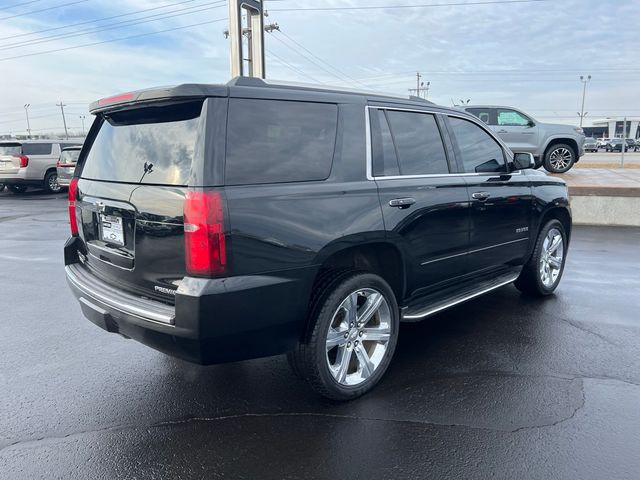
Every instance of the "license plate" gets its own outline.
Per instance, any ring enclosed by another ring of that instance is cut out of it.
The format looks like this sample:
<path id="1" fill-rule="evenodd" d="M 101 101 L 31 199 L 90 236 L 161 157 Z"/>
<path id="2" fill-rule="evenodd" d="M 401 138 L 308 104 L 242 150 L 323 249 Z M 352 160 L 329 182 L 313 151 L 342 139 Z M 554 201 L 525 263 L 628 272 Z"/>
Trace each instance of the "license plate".
<path id="1" fill-rule="evenodd" d="M 100 217 L 102 240 L 122 246 L 124 246 L 125 242 L 122 217 L 101 214 Z"/>

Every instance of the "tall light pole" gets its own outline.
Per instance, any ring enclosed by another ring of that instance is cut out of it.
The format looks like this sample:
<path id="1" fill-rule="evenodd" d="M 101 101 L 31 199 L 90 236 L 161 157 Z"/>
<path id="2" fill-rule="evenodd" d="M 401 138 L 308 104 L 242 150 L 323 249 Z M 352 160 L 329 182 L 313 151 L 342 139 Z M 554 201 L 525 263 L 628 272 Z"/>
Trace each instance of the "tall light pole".
<path id="1" fill-rule="evenodd" d="M 28 136 L 30 139 L 31 133 L 30 124 L 28 112 L 28 108 L 30 107 L 30 104 L 25 104 L 24 107 L 26 115 L 27 127 Z"/>
<path id="2" fill-rule="evenodd" d="M 84 137 L 85 133 L 85 124 L 84 126 L 85 115 L 80 115 L 79 118 L 81 119 L 82 125 L 82 134 Z"/>
<path id="3" fill-rule="evenodd" d="M 580 76 L 580 80 L 583 84 L 582 102 L 581 111 L 579 115 L 580 117 L 580 127 L 582 127 L 584 118 L 588 112 L 586 113 L 584 112 L 584 108 L 586 91 L 586 87 L 587 83 L 591 80 L 591 75 L 589 75 L 585 78 L 584 76 Z"/>

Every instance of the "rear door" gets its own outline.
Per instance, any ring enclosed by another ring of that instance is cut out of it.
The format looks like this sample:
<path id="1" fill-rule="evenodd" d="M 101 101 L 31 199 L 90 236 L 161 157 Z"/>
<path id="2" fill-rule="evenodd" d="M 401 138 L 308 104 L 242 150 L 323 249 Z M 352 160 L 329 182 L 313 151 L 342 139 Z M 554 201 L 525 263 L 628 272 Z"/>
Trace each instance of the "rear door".
<path id="1" fill-rule="evenodd" d="M 451 154 L 445 147 L 443 127 L 437 115 L 433 113 L 382 107 L 369 107 L 371 131 L 371 176 L 377 183 L 386 232 L 403 250 L 407 261 L 408 295 L 417 294 L 427 288 L 433 288 L 466 273 L 465 256 L 468 245 L 469 225 L 469 200 L 464 177 L 450 172 L 449 158 Z"/>
<path id="2" fill-rule="evenodd" d="M 22 143 L 22 154 L 28 157 L 28 164 L 26 178 L 30 180 L 43 180 L 47 169 L 55 166 L 57 161 L 57 156 L 59 152 L 57 145 L 52 142 L 27 142 Z"/>
<path id="3" fill-rule="evenodd" d="M 470 272 L 488 271 L 522 263 L 529 246 L 533 200 L 528 178 L 519 171 L 511 172 L 507 163 L 508 157 L 502 146 L 497 142 L 479 122 L 455 116 L 448 116 L 447 121 L 460 171 L 465 172 L 464 178 L 468 186 L 471 205 L 471 218 L 468 266 Z"/>
<path id="4" fill-rule="evenodd" d="M 96 120 L 88 139 L 88 147 L 79 160 L 79 176 L 77 200 L 79 235 L 83 242 L 80 259 L 84 266 L 101 279 L 133 293 L 173 302 L 172 294 L 185 274 L 183 218 L 183 200 L 192 174 L 196 145 L 200 141 L 202 128 L 200 121 L 203 102 L 199 100 L 160 106 L 147 106 L 102 114 Z"/>

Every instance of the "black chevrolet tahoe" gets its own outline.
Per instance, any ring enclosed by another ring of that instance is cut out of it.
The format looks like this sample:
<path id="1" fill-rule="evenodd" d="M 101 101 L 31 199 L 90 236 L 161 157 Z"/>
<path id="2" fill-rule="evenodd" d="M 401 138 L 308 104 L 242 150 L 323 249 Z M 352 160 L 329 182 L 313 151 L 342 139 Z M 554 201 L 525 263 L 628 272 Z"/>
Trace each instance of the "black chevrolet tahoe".
<path id="1" fill-rule="evenodd" d="M 572 226 L 566 183 L 536 171 L 530 153 L 512 153 L 486 125 L 472 115 L 420 100 L 299 86 L 274 85 L 258 79 L 241 78 L 224 85 L 184 85 L 133 92 L 103 99 L 90 106 L 95 117 L 69 188 L 70 237 L 64 248 L 66 278 L 86 317 L 101 328 L 134 339 L 160 351 L 203 365 L 286 353 L 294 371 L 325 397 L 342 400 L 360 396 L 380 381 L 395 351 L 401 321 L 414 322 L 512 282 L 525 294 L 551 295 L 561 280 Z"/>

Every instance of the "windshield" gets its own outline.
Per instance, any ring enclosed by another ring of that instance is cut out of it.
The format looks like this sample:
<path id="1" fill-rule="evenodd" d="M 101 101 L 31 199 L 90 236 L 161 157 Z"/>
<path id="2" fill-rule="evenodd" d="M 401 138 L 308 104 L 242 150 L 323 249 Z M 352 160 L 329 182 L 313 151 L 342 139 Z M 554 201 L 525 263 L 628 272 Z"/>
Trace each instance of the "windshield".
<path id="1" fill-rule="evenodd" d="M 22 151 L 21 144 L 15 143 L 6 143 L 4 144 L 0 144 L 0 155 L 8 155 L 13 156 L 22 154 Z"/>
<path id="2" fill-rule="evenodd" d="M 74 150 L 65 150 L 61 152 L 60 161 L 61 164 L 76 164 L 80 153 L 80 150 L 76 149 Z"/>
<path id="3" fill-rule="evenodd" d="M 174 185 L 187 185 L 190 173 L 196 141 L 197 131 L 202 101 L 166 106 L 150 107 L 107 114 L 84 162 L 81 177 L 88 179 L 129 183 Z"/>

